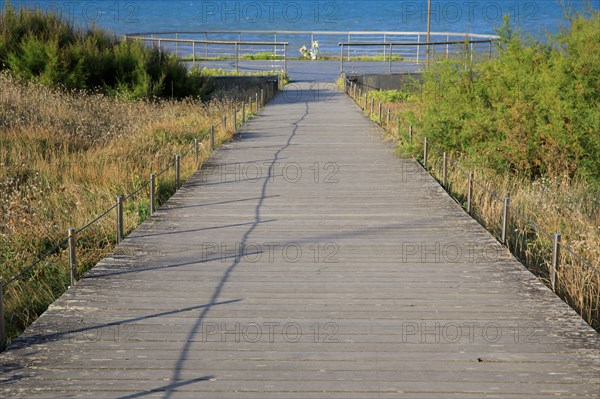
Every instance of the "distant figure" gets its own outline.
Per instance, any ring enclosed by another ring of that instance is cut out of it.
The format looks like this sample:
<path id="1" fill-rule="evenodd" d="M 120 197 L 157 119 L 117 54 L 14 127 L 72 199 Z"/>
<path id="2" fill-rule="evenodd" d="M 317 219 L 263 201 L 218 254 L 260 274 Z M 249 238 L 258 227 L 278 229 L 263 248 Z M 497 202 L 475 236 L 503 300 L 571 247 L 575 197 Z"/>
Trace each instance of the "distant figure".
<path id="1" fill-rule="evenodd" d="M 303 45 L 300 49 L 300 53 L 306 58 L 310 58 L 311 60 L 315 60 L 318 58 L 319 50 L 319 45 L 318 41 L 314 41 L 310 50 L 309 51 L 305 45 Z"/>

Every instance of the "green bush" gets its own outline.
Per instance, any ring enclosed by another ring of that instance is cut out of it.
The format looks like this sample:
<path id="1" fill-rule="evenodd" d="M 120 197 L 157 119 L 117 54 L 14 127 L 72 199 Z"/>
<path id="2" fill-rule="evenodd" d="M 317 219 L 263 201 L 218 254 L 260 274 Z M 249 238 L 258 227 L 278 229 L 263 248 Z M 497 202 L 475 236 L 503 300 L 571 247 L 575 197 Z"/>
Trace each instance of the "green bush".
<path id="1" fill-rule="evenodd" d="M 580 177 L 591 182 L 600 183 L 600 14 L 596 11 L 589 11 L 587 15 L 571 14 L 569 28 L 554 36 L 550 35 L 544 44 L 523 37 L 511 29 L 507 20 L 499 32 L 502 38 L 495 58 L 489 61 L 473 64 L 464 61 L 470 57 L 439 61 L 426 70 L 424 76 L 422 114 L 418 122 L 419 132 L 427 135 L 439 150 L 464 153 L 474 163 L 490 167 L 503 174 L 507 170 L 531 179 L 547 176 Z"/>
<path id="2" fill-rule="evenodd" d="M 74 90 L 98 90 L 128 98 L 139 98 L 203 96 L 207 91 L 206 79 L 189 75 L 186 67 L 173 56 L 145 46 L 141 42 L 120 41 L 113 35 L 95 28 L 84 30 L 76 30 L 69 23 L 50 13 L 29 12 L 22 8 L 17 11 L 6 1 L 5 9 L 0 15 L 0 70 L 6 69 L 19 78 Z"/>

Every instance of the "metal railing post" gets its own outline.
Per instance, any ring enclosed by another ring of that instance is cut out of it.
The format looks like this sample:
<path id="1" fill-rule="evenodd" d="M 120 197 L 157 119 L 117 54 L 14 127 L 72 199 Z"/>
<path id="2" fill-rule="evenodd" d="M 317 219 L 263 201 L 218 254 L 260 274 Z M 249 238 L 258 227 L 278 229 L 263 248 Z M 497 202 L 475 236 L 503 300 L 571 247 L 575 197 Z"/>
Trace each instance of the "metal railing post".
<path id="1" fill-rule="evenodd" d="M 192 57 L 193 67 L 195 67 L 196 61 L 195 43 L 195 41 L 194 40 L 192 43 Z"/>
<path id="2" fill-rule="evenodd" d="M 342 43 L 340 47 L 340 74 L 343 74 L 344 70 L 344 54 L 343 56 L 344 50 L 344 44 Z"/>
<path id="3" fill-rule="evenodd" d="M 246 118 L 245 113 L 245 102 L 242 102 L 242 123 L 245 123 Z"/>
<path id="4" fill-rule="evenodd" d="M 442 175 L 442 186 L 445 188 L 447 188 L 447 153 L 443 151 Z"/>
<path id="5" fill-rule="evenodd" d="M 117 207 L 116 205 L 117 216 L 117 243 L 119 243 L 123 241 L 124 230 L 123 227 L 123 196 L 118 196 L 116 197 L 117 201 Z"/>
<path id="6" fill-rule="evenodd" d="M 6 346 L 6 335 L 5 328 L 4 307 L 4 291 L 4 282 L 2 278 L 0 278 L 0 351 L 4 350 Z"/>
<path id="7" fill-rule="evenodd" d="M 468 214 L 471 214 L 472 210 L 472 205 L 473 185 L 474 172 L 469 172 L 468 178 L 468 182 L 467 203 L 467 210 Z"/>
<path id="8" fill-rule="evenodd" d="M 68 238 L 69 256 L 70 274 L 71 286 L 74 286 L 77 280 L 76 267 L 76 230 L 73 228 L 68 228 Z"/>
<path id="9" fill-rule="evenodd" d="M 504 203 L 502 221 L 502 227 L 501 242 L 503 245 L 507 245 L 508 223 L 509 214 L 510 198 L 505 196 Z"/>
<path id="10" fill-rule="evenodd" d="M 214 125 L 211 125 L 210 132 L 210 145 L 211 151 L 214 151 L 215 149 L 215 140 L 214 129 Z"/>
<path id="11" fill-rule="evenodd" d="M 175 155 L 175 174 L 176 186 L 176 190 L 178 190 L 181 186 L 180 172 L 181 156 L 179 155 Z"/>
<path id="12" fill-rule="evenodd" d="M 424 140 L 424 151 L 423 166 L 425 170 L 427 170 L 428 158 L 428 144 L 427 137 L 425 137 Z"/>
<path id="13" fill-rule="evenodd" d="M 550 274 L 551 286 L 553 291 L 556 292 L 557 278 L 557 274 L 560 262 L 560 252 L 561 234 L 554 234 L 553 246 L 552 263 Z"/>
<path id="14" fill-rule="evenodd" d="M 236 65 L 236 73 L 239 73 L 239 47 L 238 43 L 235 43 L 235 47 Z"/>
<path id="15" fill-rule="evenodd" d="M 150 215 L 154 214 L 156 210 L 156 200 L 155 196 L 156 188 L 156 178 L 154 173 L 151 173 L 150 176 Z"/>
<path id="16" fill-rule="evenodd" d="M 392 52 L 393 46 L 394 45 L 390 44 L 389 57 L 389 62 L 388 73 L 391 74 L 392 72 Z"/>
<path id="17" fill-rule="evenodd" d="M 287 73 L 287 46 L 288 45 L 284 44 L 284 72 Z"/>
<path id="18" fill-rule="evenodd" d="M 199 150 L 198 139 L 196 138 L 194 138 L 194 160 L 196 164 L 199 162 Z"/>

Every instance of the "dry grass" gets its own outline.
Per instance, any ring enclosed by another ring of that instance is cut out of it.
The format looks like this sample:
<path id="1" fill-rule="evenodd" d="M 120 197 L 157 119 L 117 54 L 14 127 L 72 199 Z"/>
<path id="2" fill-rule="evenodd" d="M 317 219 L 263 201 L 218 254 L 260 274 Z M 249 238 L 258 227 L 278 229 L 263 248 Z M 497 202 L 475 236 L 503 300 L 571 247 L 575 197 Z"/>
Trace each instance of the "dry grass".
<path id="1" fill-rule="evenodd" d="M 115 203 L 115 196 L 132 192 L 146 182 L 151 172 L 158 172 L 174 161 L 174 155 L 186 152 L 197 137 L 207 149 L 210 124 L 218 124 L 225 113 L 230 114 L 237 105 L 225 98 L 207 103 L 190 101 L 130 102 L 104 96 L 81 93 L 68 93 L 29 83 L 23 84 L 4 74 L 0 74 L 0 259 L 2 266 L 0 275 L 5 281 L 64 239 L 69 227 L 82 227 Z M 4 289 L 8 336 L 14 337 L 42 312 L 65 289 L 69 282 L 67 254 L 62 250 Z M 109 252 L 116 240 L 114 211 L 78 236 L 79 271 L 84 272 Z M 137 196 L 125 202 L 126 230 L 131 231 L 149 214 L 148 189 L 143 189 Z M 164 202 L 175 190 L 175 173 L 171 170 L 159 177 L 157 191 L 159 202 Z M 184 180 L 198 168 L 190 152 L 182 161 L 182 176 Z M 230 122 L 228 130 L 216 129 L 216 144 L 230 139 L 233 129 Z M 206 152 L 200 150 L 200 164 Z"/>
<path id="2" fill-rule="evenodd" d="M 478 185 L 474 185 L 473 216 L 497 237 L 501 236 L 501 223 L 504 197 L 510 197 L 512 207 L 536 225 L 537 229 L 513 211 L 508 232 L 508 246 L 515 256 L 548 286 L 550 286 L 550 269 L 552 262 L 552 240 L 554 233 L 560 233 L 564 245 L 572 250 L 575 256 L 563 247 L 560 252 L 560 266 L 557 279 L 557 293 L 579 313 L 591 326 L 600 332 L 600 274 L 594 271 L 578 258 L 583 258 L 596 268 L 600 266 L 600 198 L 597 191 L 581 181 L 573 181 L 564 176 L 534 181 L 507 175 L 499 175 L 492 170 L 474 169 L 475 178 L 485 189 Z M 388 133 L 388 139 L 397 143 L 401 154 L 422 154 L 423 147 L 422 137 L 415 131 L 412 142 L 408 141 L 409 117 L 419 118 L 420 107 L 415 103 L 388 103 L 383 106 L 382 125 Z M 467 185 L 467 175 L 448 164 L 448 191 L 462 205 L 466 207 Z M 428 161 L 431 173 L 441 181 L 442 177 L 442 158 L 435 150 L 435 143 L 430 143 Z M 469 171 L 469 160 L 456 156 L 453 161 L 465 171 Z M 373 120 L 378 121 L 378 104 L 375 103 L 375 115 L 369 115 Z M 363 107 L 365 101 L 362 97 L 356 101 Z M 387 109 L 390 109 L 390 124 L 387 123 Z M 370 102 L 365 112 L 370 113 Z M 488 191 L 496 195 L 496 199 Z"/>

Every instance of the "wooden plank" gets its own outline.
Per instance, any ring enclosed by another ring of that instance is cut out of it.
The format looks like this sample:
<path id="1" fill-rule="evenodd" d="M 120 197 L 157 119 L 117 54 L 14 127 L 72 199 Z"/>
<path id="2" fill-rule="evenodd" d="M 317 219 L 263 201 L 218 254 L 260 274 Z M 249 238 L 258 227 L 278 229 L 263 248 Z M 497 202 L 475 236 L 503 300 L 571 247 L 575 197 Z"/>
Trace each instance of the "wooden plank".
<path id="1" fill-rule="evenodd" d="M 368 398 L 386 396 L 461 398 L 492 396 L 507 398 L 536 398 L 552 396 L 597 397 L 600 390 L 600 341 L 597 333 L 524 268 L 454 202 L 413 160 L 398 159 L 389 145 L 382 142 L 378 128 L 362 115 L 344 94 L 321 89 L 314 83 L 293 84 L 244 128 L 237 139 L 223 148 L 164 206 L 49 308 L 0 358 L 0 394 L 4 397 L 43 398 L 47 397 L 244 398 Z"/>

